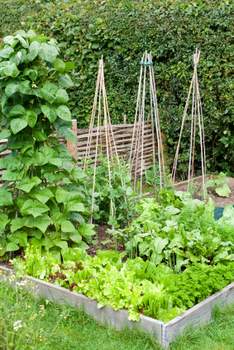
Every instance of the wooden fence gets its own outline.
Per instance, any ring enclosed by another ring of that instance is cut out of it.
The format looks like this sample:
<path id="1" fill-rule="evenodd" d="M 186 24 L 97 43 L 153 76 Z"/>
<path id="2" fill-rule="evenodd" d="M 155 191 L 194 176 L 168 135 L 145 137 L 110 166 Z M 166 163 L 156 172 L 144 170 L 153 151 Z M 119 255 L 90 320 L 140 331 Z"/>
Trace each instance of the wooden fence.
<path id="1" fill-rule="evenodd" d="M 134 125 L 132 124 L 120 124 L 116 125 L 112 125 L 113 134 L 118 154 L 123 158 L 128 159 L 131 148 L 132 137 Z M 77 138 L 77 142 L 75 143 L 67 142 L 67 147 L 72 156 L 76 159 L 78 163 L 85 157 L 86 148 L 88 140 L 88 129 L 81 129 L 77 128 L 77 121 L 73 119 L 72 124 L 72 129 Z M 151 124 L 144 124 L 144 150 L 143 159 L 144 169 L 148 168 L 152 165 L 153 161 L 152 152 L 153 145 Z M 95 155 L 95 148 L 97 133 L 97 129 L 93 127 L 92 134 L 92 141 L 90 145 L 90 158 L 93 159 Z M 99 137 L 102 141 L 104 148 L 105 146 L 105 131 L 104 127 L 100 127 Z M 0 153 L 0 158 L 5 156 L 11 152 L 7 150 Z M 0 146 L 6 143 L 8 140 L 0 140 Z M 0 181 L 1 179 L 2 172 L 0 169 Z"/>

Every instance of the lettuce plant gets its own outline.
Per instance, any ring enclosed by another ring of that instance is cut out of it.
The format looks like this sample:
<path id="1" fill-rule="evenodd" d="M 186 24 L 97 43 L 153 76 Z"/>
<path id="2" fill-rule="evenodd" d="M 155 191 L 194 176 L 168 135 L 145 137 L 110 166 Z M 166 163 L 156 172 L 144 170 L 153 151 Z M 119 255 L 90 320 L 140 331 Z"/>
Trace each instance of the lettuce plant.
<path id="1" fill-rule="evenodd" d="M 221 289 L 234 280 L 234 262 L 220 263 L 216 265 L 211 265 L 196 263 L 186 267 L 185 271 L 178 273 L 162 263 L 157 266 L 149 260 L 145 261 L 141 258 L 129 259 L 123 262 L 124 253 L 120 253 L 113 251 L 99 251 L 95 257 L 88 256 L 81 248 L 69 248 L 62 251 L 62 260 L 52 252 L 43 253 L 33 246 L 28 246 L 24 259 L 19 257 L 13 260 L 14 266 L 19 275 L 26 274 L 52 282 L 83 294 L 97 301 L 100 308 L 109 305 L 115 310 L 124 309 L 128 310 L 130 319 L 137 321 L 142 314 L 166 321 L 170 320 L 197 303 L 203 300 L 208 296 Z"/>

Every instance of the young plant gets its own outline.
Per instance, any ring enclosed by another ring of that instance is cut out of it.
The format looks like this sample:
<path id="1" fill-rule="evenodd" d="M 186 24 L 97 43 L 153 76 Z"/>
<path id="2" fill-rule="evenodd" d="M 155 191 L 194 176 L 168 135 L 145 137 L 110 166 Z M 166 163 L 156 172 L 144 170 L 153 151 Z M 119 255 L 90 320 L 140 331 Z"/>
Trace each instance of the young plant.
<path id="1" fill-rule="evenodd" d="M 225 174 L 221 172 L 219 175 L 215 175 L 213 176 L 207 181 L 206 186 L 209 191 L 213 192 L 220 197 L 229 197 L 231 193 L 231 190 L 228 184 L 228 180 Z"/>
<path id="2" fill-rule="evenodd" d="M 110 165 L 111 169 L 111 183 L 109 182 L 108 171 L 108 163 L 106 157 L 100 157 L 96 171 L 95 186 L 95 200 L 96 210 L 94 217 L 95 222 L 104 224 L 108 224 L 117 227 L 122 227 L 128 223 L 133 216 L 135 204 L 134 202 L 135 194 L 132 188 L 130 172 L 127 164 L 117 159 L 112 161 Z M 88 167 L 88 177 L 92 179 L 93 173 L 93 167 Z M 113 216 L 110 211 L 111 201 L 113 206 Z"/>
<path id="3" fill-rule="evenodd" d="M 3 169 L 3 185 L 0 189 L 0 255 L 26 247 L 29 240 L 35 245 L 49 249 L 60 249 L 72 245 L 85 246 L 84 240 L 89 240 L 93 233 L 93 229 L 86 221 L 89 215 L 89 205 L 90 195 L 84 184 L 85 175 L 75 164 L 65 147 L 59 142 L 58 136 L 73 140 L 74 136 L 70 130 L 71 124 L 71 113 L 67 106 L 68 96 L 66 89 L 72 86 L 72 82 L 67 72 L 74 66 L 69 62 L 65 62 L 58 58 L 59 52 L 55 42 L 43 36 L 38 36 L 32 31 L 27 32 L 19 31 L 15 35 L 5 37 L 0 52 L 0 97 L 1 101 L 0 112 L 0 139 L 8 139 L 7 144 L 0 150 L 9 149 L 11 154 L 0 160 L 0 169 Z"/>

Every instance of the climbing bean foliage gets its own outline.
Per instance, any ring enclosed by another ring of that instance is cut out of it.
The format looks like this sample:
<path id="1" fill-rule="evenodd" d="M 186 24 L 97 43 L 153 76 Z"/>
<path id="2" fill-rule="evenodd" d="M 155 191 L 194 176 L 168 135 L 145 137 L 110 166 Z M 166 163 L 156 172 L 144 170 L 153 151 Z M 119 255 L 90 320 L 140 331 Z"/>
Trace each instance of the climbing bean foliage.
<path id="1" fill-rule="evenodd" d="M 202 51 L 198 69 L 205 122 L 207 157 L 207 164 L 209 171 L 227 171 L 234 172 L 233 100 L 233 92 L 231 74 L 233 68 L 231 58 L 233 50 L 232 42 L 233 2 L 228 0 L 200 1 L 163 0 L 133 1 L 126 0 L 116 1 L 111 0 L 101 1 L 22 1 L 6 1 L 2 1 L 0 31 L 5 34 L 12 32 L 11 27 L 15 28 L 16 24 L 53 36 L 58 40 L 61 52 L 65 59 L 71 59 L 76 63 L 73 78 L 75 85 L 71 91 L 70 106 L 74 117 L 78 118 L 79 128 L 87 125 L 92 106 L 97 68 L 97 61 L 103 53 L 105 60 L 105 72 L 111 115 L 114 123 L 122 122 L 124 113 L 129 122 L 133 122 L 137 90 L 140 59 L 144 50 L 152 51 L 157 84 L 159 106 L 168 157 L 168 164 L 172 161 L 178 136 L 184 106 L 192 73 L 192 55 L 196 46 Z M 181 175 L 186 174 L 189 136 L 185 133 L 182 143 L 179 171 Z M 15 17 L 16 3 L 20 3 L 20 9 Z M 195 167 L 200 168 L 198 144 L 198 161 Z M 186 124 L 187 134 L 190 126 Z"/>
<path id="2" fill-rule="evenodd" d="M 0 160 L 0 167 L 3 171 L 2 179 L 4 184 L 0 189 L 0 255 L 24 248 L 30 240 L 35 245 L 48 249 L 59 249 L 74 245 L 84 246 L 93 234 L 92 226 L 86 223 L 88 217 L 89 199 L 89 190 L 84 185 L 84 174 L 75 164 L 65 147 L 59 142 L 58 135 L 73 141 L 74 135 L 70 132 L 71 122 L 71 114 L 67 104 L 69 99 L 66 89 L 72 86 L 72 81 L 67 72 L 73 68 L 72 64 L 58 58 L 59 50 L 54 40 L 49 40 L 44 36 L 38 36 L 32 31 L 20 31 L 13 35 L 4 37 L 2 46 L 0 50 L 0 139 L 8 139 L 7 144 L 2 146 L 1 151 L 8 149 L 12 152 Z"/>
<path id="3" fill-rule="evenodd" d="M 126 163 L 120 160 L 114 159 L 110 161 L 109 165 L 107 159 L 102 155 L 98 160 L 98 165 L 95 171 L 94 201 L 95 209 L 93 214 L 95 223 L 104 224 L 108 224 L 115 227 L 124 227 L 129 221 L 134 214 L 135 210 L 135 204 L 137 200 L 136 195 L 132 188 L 130 170 Z M 87 167 L 87 180 L 94 181 L 94 166 Z M 109 166 L 111 167 L 111 175 L 109 178 Z"/>

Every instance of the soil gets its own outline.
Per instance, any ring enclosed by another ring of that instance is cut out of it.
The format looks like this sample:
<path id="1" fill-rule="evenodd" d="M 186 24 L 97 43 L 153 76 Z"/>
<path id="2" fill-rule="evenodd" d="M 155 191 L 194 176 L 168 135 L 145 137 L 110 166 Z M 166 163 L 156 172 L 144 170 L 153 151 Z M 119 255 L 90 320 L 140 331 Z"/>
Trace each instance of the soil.
<path id="1" fill-rule="evenodd" d="M 95 237 L 94 238 L 94 244 L 90 245 L 87 251 L 89 255 L 93 256 L 96 255 L 96 251 L 99 250 L 109 250 L 114 249 L 118 251 L 124 251 L 124 245 L 121 243 L 116 241 L 112 236 L 108 234 L 108 230 L 109 226 L 107 225 L 102 224 L 97 227 L 97 233 Z"/>
<path id="2" fill-rule="evenodd" d="M 228 198 L 224 197 L 220 197 L 213 191 L 208 191 L 208 195 L 214 202 L 217 208 L 218 207 L 223 207 L 230 204 L 234 205 L 234 178 L 230 177 L 227 177 L 228 185 L 231 191 L 231 193 Z M 202 191 L 201 192 L 202 184 L 202 177 L 200 176 L 201 177 L 194 178 L 193 183 L 196 189 L 194 197 L 200 199 L 201 199 L 201 195 Z M 182 181 L 184 182 L 180 182 L 175 185 L 176 190 L 182 191 L 186 191 L 187 189 L 188 181 Z M 213 176 L 209 175 L 211 176 L 207 176 L 207 180 Z"/>

